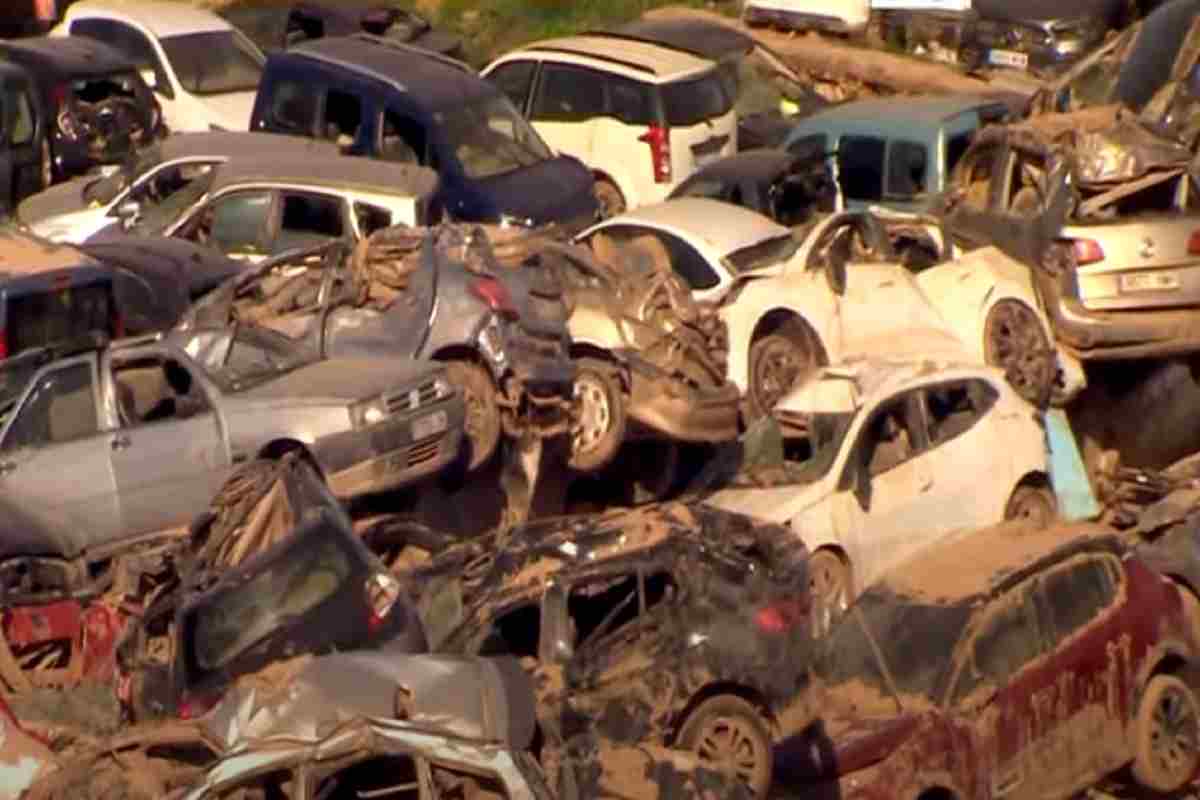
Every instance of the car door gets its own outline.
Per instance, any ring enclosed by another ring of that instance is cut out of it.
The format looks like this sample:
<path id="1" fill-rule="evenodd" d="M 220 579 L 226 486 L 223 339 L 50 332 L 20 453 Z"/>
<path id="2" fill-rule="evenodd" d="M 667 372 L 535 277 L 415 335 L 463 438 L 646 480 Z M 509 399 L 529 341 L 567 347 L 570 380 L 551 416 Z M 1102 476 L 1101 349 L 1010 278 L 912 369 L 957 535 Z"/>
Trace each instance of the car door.
<path id="1" fill-rule="evenodd" d="M 595 70 L 567 64 L 543 63 L 530 108 L 529 117 L 536 131 L 554 151 L 576 157 L 588 166 L 596 166 L 597 138 L 604 132 L 611 136 L 616 132 L 601 122 L 605 112 L 605 75 Z"/>
<path id="2" fill-rule="evenodd" d="M 116 485 L 110 463 L 110 450 L 117 434 L 104 431 L 100 409 L 95 354 L 58 363 L 35 376 L 0 437 L 0 486 L 8 497 L 16 498 L 33 512 L 48 513 L 55 521 L 76 525 L 88 532 L 89 539 L 98 545 L 122 536 Z"/>
<path id="3" fill-rule="evenodd" d="M 848 548 L 860 585 L 867 585 L 882 572 L 904 560 L 921 547 L 933 541 L 950 529 L 942 517 L 942 504 L 924 427 L 919 391 L 912 390 L 891 396 L 871 410 L 855 441 L 832 501 L 834 528 Z"/>
<path id="4" fill-rule="evenodd" d="M 113 437 L 111 459 L 123 526 L 131 533 L 146 533 L 185 524 L 196 514 L 205 509 L 227 475 L 231 464 L 209 391 L 194 364 L 162 353 L 135 351 L 130 356 L 112 359 L 110 370 L 117 403 L 120 427 Z"/>

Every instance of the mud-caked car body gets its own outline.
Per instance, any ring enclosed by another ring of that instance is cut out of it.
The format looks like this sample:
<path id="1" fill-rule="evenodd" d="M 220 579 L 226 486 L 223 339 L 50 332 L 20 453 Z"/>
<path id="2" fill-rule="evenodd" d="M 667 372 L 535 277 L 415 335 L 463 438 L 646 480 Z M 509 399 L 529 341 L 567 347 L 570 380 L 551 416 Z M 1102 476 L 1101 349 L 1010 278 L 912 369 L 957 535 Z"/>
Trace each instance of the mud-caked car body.
<path id="1" fill-rule="evenodd" d="M 826 712 L 820 725 L 779 747 L 776 758 L 788 786 L 847 798 L 946 797 L 963 799 L 1014 796 L 1069 798 L 1128 765 L 1131 780 L 1154 793 L 1173 793 L 1191 780 L 1200 761 L 1200 708 L 1194 695 L 1198 646 L 1194 632 L 1196 599 L 1128 552 L 1110 529 L 1090 524 L 1034 530 L 1012 523 L 969 534 L 932 549 L 894 571 L 867 590 L 827 640 L 813 670 L 824 690 Z"/>
<path id="2" fill-rule="evenodd" d="M 540 721 L 544 743 L 542 759 L 551 773 L 564 744 L 589 731 L 611 742 L 658 744 L 690 751 L 733 772 L 761 797 L 769 784 L 772 739 L 781 731 L 801 728 L 809 716 L 807 685 L 809 651 L 807 550 L 788 530 L 700 505 L 669 504 L 583 517 L 543 520 L 446 549 L 403 578 L 422 592 L 419 602 L 435 651 L 516 656 L 537 676 Z"/>
<path id="3" fill-rule="evenodd" d="M 242 274 L 197 303 L 181 324 L 186 328 L 223 327 L 237 320 L 252 320 L 309 345 L 321 358 L 431 359 L 445 363 L 450 379 L 466 396 L 470 467 L 479 467 L 495 453 L 502 434 L 551 436 L 566 432 L 574 376 L 559 282 L 549 270 L 500 271 L 484 232 L 445 225 L 436 229 L 385 228 L 351 250 L 340 243 L 278 257 Z"/>

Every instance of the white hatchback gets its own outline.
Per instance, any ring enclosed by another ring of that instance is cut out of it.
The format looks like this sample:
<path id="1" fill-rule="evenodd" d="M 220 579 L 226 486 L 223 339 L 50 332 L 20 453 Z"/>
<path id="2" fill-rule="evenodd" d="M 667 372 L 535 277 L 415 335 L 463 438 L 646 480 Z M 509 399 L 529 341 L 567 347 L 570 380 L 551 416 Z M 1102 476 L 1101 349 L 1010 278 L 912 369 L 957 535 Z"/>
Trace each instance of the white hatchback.
<path id="1" fill-rule="evenodd" d="M 553 149 L 581 160 L 595 173 L 597 197 L 604 217 L 645 204 L 659 202 L 698 167 L 737 151 L 737 123 L 733 97 L 714 62 L 667 46 L 617 34 L 590 33 L 535 43 L 500 57 L 481 72 L 507 94 Z"/>
<path id="2" fill-rule="evenodd" d="M 69 6 L 63 21 L 50 35 L 85 35 L 119 49 L 134 60 L 147 84 L 155 91 L 170 131 L 247 130 L 266 57 L 258 47 L 239 31 L 214 13 L 181 3 L 156 0 L 84 0 Z"/>

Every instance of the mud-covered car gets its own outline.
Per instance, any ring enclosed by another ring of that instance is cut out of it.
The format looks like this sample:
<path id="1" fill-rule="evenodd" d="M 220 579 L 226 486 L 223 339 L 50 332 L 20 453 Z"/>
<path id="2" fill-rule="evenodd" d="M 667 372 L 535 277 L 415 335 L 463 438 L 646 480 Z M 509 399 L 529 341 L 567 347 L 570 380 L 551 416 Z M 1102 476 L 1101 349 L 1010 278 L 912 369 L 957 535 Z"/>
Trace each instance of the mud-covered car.
<path id="1" fill-rule="evenodd" d="M 787 529 L 700 505 L 667 504 L 586 516 L 543 520 L 451 547 L 401 578 L 414 588 L 435 652 L 516 656 L 536 675 L 543 762 L 555 783 L 564 743 L 590 731 L 611 743 L 663 745 L 697 753 L 702 760 L 732 771 L 760 797 L 765 796 L 771 773 L 771 742 L 779 733 L 799 729 L 810 718 L 812 698 L 806 693 L 810 647 L 807 550 Z"/>
<path id="2" fill-rule="evenodd" d="M 131 61 L 114 48 L 94 40 L 40 37 L 0 43 L 0 57 L 24 67 L 34 79 L 42 106 L 50 120 L 47 124 L 50 162 L 47 170 L 55 182 L 80 174 L 102 165 L 120 163 L 133 151 L 166 135 L 160 106 Z"/>
<path id="3" fill-rule="evenodd" d="M 814 795 L 853 798 L 926 797 L 991 798 L 1009 795 L 1069 799 L 1109 775 L 1155 794 L 1171 794 L 1191 781 L 1200 762 L 1200 709 L 1196 697 L 1196 599 L 1128 552 L 1109 528 L 1088 524 L 1033 530 L 1010 524 L 972 533 L 924 552 L 868 589 L 827 640 L 813 670 L 827 702 L 821 723 L 777 748 L 777 762 L 784 785 Z"/>
<path id="4" fill-rule="evenodd" d="M 53 752 L 46 743 L 26 732 L 4 702 L 0 700 L 0 774 L 0 800 L 21 800 L 30 787 L 55 771 L 60 766 Z"/>
<path id="5" fill-rule="evenodd" d="M 56 353 L 19 391 L 0 429 L 0 487 L 19 496 L 30 511 L 50 510 L 86 531 L 95 546 L 181 525 L 203 509 L 237 464 L 278 457 L 297 448 L 308 454 L 340 498 L 404 486 L 438 473 L 458 457 L 464 411 L 462 399 L 438 365 L 346 359 L 314 363 L 309 354 L 270 331 L 243 325 L 234 330 L 198 334 L 176 344 L 153 335 Z"/>
<path id="6" fill-rule="evenodd" d="M 561 286 L 555 274 L 547 269 L 501 270 L 483 230 L 446 225 L 433 229 L 396 228 L 379 231 L 352 249 L 342 243 L 284 255 L 248 270 L 199 302 L 181 323 L 183 329 L 221 327 L 240 320 L 267 326 L 294 340 L 303 340 L 322 358 L 370 357 L 377 359 L 429 358 L 444 363 L 451 382 L 465 393 L 470 469 L 477 469 L 496 452 L 502 434 L 552 436 L 566 432 L 575 370 L 570 361 Z"/>
<path id="7" fill-rule="evenodd" d="M 1183 355 L 1200 349 L 1200 330 L 1194 310 L 1200 303 L 1200 244 L 1196 237 L 1198 183 L 1190 149 L 1158 135 L 1130 116 L 1108 118 L 1079 115 L 1043 115 L 1021 124 L 983 131 L 960 163 L 940 218 L 957 252 L 993 245 L 986 268 L 1001 274 L 1014 274 L 1034 287 L 1058 346 L 1072 356 L 1087 361 Z M 1032 314 L 1026 313 L 1008 324 L 1023 327 L 1025 356 L 1051 351 L 1051 343 Z"/>

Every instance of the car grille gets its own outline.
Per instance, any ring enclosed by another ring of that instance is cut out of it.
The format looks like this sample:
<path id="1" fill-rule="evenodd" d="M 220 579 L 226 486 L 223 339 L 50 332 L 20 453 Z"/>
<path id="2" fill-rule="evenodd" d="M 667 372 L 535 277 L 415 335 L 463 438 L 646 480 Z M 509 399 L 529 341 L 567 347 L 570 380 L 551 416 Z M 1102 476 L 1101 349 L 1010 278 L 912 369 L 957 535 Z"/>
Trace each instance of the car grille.
<path id="1" fill-rule="evenodd" d="M 435 381 L 430 380 L 413 389 L 406 392 L 398 392 L 385 397 L 386 408 L 389 415 L 397 415 L 413 411 L 437 401 L 438 395 Z"/>
<path id="2" fill-rule="evenodd" d="M 439 454 L 444 434 L 439 433 L 422 442 L 413 445 L 408 454 L 408 465 L 410 468 L 426 463 L 435 459 Z"/>

